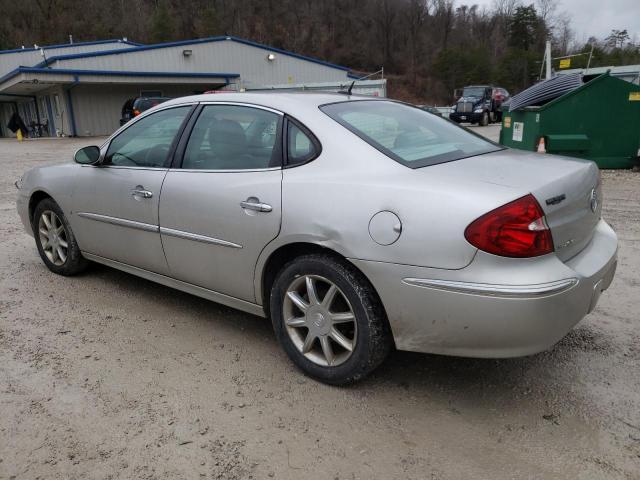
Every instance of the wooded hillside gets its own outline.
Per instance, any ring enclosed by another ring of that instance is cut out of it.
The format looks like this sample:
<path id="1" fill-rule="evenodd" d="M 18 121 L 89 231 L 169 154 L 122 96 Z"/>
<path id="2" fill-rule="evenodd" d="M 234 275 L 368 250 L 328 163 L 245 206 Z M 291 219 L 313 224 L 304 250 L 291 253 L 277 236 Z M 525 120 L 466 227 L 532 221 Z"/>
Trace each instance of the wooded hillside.
<path id="1" fill-rule="evenodd" d="M 555 56 L 591 50 L 591 44 L 595 45 L 591 66 L 640 63 L 640 47 L 632 42 L 625 30 L 616 30 L 606 39 L 591 39 L 588 45 L 575 45 L 569 15 L 558 11 L 556 0 L 536 0 L 532 5 L 516 0 L 495 0 L 490 10 L 450 0 L 103 0 L 0 0 L 0 49 L 68 42 L 70 33 L 78 41 L 124 37 L 144 43 L 157 42 L 230 34 L 347 66 L 363 72 L 374 72 L 384 66 L 385 74 L 391 78 L 389 92 L 392 97 L 425 103 L 450 102 L 454 89 L 469 83 L 494 83 L 516 92 L 538 79 L 546 38 L 552 38 Z M 573 58 L 572 67 L 587 64 L 585 56 Z"/>

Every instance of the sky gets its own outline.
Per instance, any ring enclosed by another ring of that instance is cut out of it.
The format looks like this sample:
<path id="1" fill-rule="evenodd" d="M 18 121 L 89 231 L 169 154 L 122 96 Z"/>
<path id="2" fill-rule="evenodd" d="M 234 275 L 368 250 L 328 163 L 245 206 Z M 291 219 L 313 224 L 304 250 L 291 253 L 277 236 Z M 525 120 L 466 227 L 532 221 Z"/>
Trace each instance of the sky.
<path id="1" fill-rule="evenodd" d="M 558 7 L 557 12 L 566 11 L 572 20 L 572 27 L 576 34 L 576 40 L 581 42 L 587 40 L 591 35 L 601 39 L 609 35 L 612 29 L 622 30 L 627 29 L 631 38 L 640 41 L 640 0 L 558 0 Z M 491 7 L 493 0 L 456 0 L 456 4 L 477 5 Z M 535 0 L 522 0 L 523 4 L 535 3 Z"/>

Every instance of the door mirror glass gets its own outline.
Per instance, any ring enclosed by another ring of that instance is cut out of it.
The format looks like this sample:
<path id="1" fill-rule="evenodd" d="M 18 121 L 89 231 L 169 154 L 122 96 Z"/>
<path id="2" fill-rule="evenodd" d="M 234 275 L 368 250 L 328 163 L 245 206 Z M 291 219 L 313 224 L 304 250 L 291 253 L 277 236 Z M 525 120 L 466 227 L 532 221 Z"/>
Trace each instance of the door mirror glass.
<path id="1" fill-rule="evenodd" d="M 99 147 L 95 146 L 88 146 L 78 150 L 74 155 L 74 159 L 76 163 L 87 165 L 91 165 L 97 163 L 100 157 L 100 151 Z"/>

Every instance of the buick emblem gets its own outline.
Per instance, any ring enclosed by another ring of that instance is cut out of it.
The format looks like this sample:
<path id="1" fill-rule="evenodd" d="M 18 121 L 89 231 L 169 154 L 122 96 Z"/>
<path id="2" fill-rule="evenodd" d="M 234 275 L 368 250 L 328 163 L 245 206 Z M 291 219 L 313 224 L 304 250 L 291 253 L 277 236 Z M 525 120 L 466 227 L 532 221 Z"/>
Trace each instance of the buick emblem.
<path id="1" fill-rule="evenodd" d="M 591 192 L 590 197 L 590 206 L 591 210 L 595 213 L 598 207 L 599 201 L 597 191 L 594 187 Z"/>

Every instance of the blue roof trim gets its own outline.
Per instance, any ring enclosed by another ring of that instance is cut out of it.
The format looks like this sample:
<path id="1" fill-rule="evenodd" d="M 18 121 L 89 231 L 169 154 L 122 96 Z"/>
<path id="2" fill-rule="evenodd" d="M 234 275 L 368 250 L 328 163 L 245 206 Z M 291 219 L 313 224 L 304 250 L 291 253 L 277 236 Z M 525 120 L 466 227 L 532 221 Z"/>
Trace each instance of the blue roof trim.
<path id="1" fill-rule="evenodd" d="M 170 42 L 148 45 L 139 46 L 131 48 L 89 52 L 51 57 L 37 66 L 45 66 L 60 60 L 67 60 L 72 59 L 124 54 L 142 51 L 180 46 L 194 45 L 228 40 L 266 50 L 318 64 L 343 71 L 350 71 L 349 68 L 334 64 L 318 59 L 297 54 L 293 52 L 272 47 L 255 42 L 231 36 L 218 36 L 201 39 Z"/>
<path id="2" fill-rule="evenodd" d="M 0 54 L 4 54 L 26 52 L 38 52 L 41 48 L 45 50 L 73 47 L 76 46 L 86 46 L 106 44 L 113 43 L 120 43 L 130 45 L 137 47 L 144 45 L 139 43 L 127 40 L 117 39 L 109 39 L 111 40 L 106 40 L 60 44 L 45 46 L 39 46 L 37 50 L 32 47 L 21 48 L 6 50 L 0 50 Z"/>
<path id="3" fill-rule="evenodd" d="M 134 71 L 86 70 L 64 69 L 56 69 L 32 67 L 19 67 L 0 78 L 1 83 L 21 73 L 61 74 L 80 76 L 84 75 L 105 76 L 151 77 L 192 78 L 238 78 L 240 75 L 236 73 L 219 73 L 215 72 L 207 73 L 154 72 Z"/>

